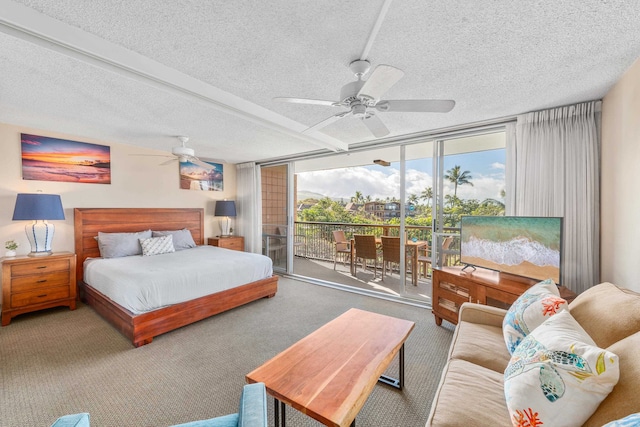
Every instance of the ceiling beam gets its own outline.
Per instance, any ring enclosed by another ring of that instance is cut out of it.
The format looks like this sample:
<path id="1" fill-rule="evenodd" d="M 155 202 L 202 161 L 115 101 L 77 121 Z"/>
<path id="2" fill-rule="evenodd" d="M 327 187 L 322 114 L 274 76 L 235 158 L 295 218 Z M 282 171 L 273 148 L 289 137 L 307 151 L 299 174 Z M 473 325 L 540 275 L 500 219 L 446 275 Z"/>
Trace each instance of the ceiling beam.
<path id="1" fill-rule="evenodd" d="M 0 32 L 43 47 L 95 66 L 159 89 L 166 90 L 203 101 L 221 111 L 320 147 L 335 151 L 348 151 L 348 144 L 323 133 L 316 133 L 312 136 L 302 134 L 307 126 L 243 99 L 137 53 L 45 15 L 27 7 L 8 0 L 0 0 Z"/>

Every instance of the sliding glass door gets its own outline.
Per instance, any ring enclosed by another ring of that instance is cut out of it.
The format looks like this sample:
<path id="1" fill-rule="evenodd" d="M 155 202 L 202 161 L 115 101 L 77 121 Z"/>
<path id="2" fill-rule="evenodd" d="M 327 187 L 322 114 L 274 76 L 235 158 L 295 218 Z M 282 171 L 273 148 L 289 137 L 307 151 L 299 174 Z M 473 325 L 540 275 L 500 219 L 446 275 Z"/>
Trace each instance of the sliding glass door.
<path id="1" fill-rule="evenodd" d="M 290 211 L 291 207 L 290 198 L 291 187 L 290 183 L 289 164 L 284 164 L 273 166 L 261 166 L 262 196 L 262 248 L 263 254 L 269 256 L 273 262 L 274 271 L 288 273 L 292 255 L 288 248 L 290 243 L 288 236 L 292 235 L 291 230 Z"/>

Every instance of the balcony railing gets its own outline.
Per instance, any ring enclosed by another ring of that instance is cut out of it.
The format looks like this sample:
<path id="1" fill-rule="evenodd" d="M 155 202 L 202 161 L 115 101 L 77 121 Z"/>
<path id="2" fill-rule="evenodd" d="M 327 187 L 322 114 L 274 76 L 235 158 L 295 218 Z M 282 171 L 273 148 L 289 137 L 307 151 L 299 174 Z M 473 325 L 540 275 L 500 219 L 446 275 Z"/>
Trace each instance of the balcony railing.
<path id="1" fill-rule="evenodd" d="M 344 230 L 347 239 L 351 239 L 354 234 L 372 234 L 377 237 L 384 236 L 399 236 L 399 225 L 375 224 L 334 223 L 320 222 L 307 222 L 295 221 L 294 226 L 295 241 L 294 250 L 294 255 L 311 259 L 333 262 L 335 254 L 334 247 L 333 231 Z M 429 242 L 431 248 L 432 236 L 431 226 L 423 226 L 405 225 L 405 229 L 408 239 L 425 240 Z M 448 265 L 455 265 L 459 263 L 460 245 L 459 238 L 455 238 L 452 244 L 447 251 L 445 259 Z M 444 231 L 457 237 L 459 232 L 459 228 L 448 228 Z"/>

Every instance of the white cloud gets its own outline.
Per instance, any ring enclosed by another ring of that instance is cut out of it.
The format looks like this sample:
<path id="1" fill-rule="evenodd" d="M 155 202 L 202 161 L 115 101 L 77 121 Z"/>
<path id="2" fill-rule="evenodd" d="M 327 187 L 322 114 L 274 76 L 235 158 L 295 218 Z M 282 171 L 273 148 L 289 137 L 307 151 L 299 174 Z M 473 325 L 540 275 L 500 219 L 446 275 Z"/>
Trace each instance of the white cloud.
<path id="1" fill-rule="evenodd" d="M 491 164 L 491 169 L 498 169 L 503 170 L 505 169 L 505 165 L 503 163 L 497 162 L 495 162 Z"/>
<path id="2" fill-rule="evenodd" d="M 372 199 L 392 197 L 400 197 L 400 170 L 393 168 L 388 168 L 383 171 L 368 169 L 364 167 L 349 168 L 299 173 L 297 177 L 297 185 L 298 191 L 307 191 L 319 193 L 332 198 L 341 198 L 348 202 L 357 190 L 365 196 L 370 195 Z M 500 199 L 500 191 L 504 189 L 504 174 L 497 173 L 491 176 L 475 175 L 472 180 L 474 186 L 464 185 L 458 187 L 458 197 L 465 199 L 477 199 L 481 201 L 489 198 Z M 409 168 L 406 172 L 406 193 L 408 198 L 411 194 L 420 195 L 426 188 L 434 186 L 432 178 L 428 173 Z M 453 184 L 445 180 L 444 187 L 445 194 L 453 194 Z"/>

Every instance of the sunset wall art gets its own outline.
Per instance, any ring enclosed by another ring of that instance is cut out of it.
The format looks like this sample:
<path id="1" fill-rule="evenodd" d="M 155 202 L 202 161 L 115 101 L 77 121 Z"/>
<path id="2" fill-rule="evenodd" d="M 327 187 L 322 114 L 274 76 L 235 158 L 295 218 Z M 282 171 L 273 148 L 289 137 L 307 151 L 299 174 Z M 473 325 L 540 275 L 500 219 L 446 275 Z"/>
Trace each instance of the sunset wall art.
<path id="1" fill-rule="evenodd" d="M 188 162 L 181 162 L 179 167 L 180 179 L 180 188 L 182 189 L 206 191 L 224 191 L 223 180 L 223 166 L 222 164 L 205 161 L 203 162 L 212 166 L 209 168 L 205 168 L 199 165 Z"/>
<path id="2" fill-rule="evenodd" d="M 22 176 L 24 180 L 56 181 L 84 183 L 111 184 L 111 178 L 110 147 L 101 145 L 28 134 L 21 134 L 22 160 Z"/>

